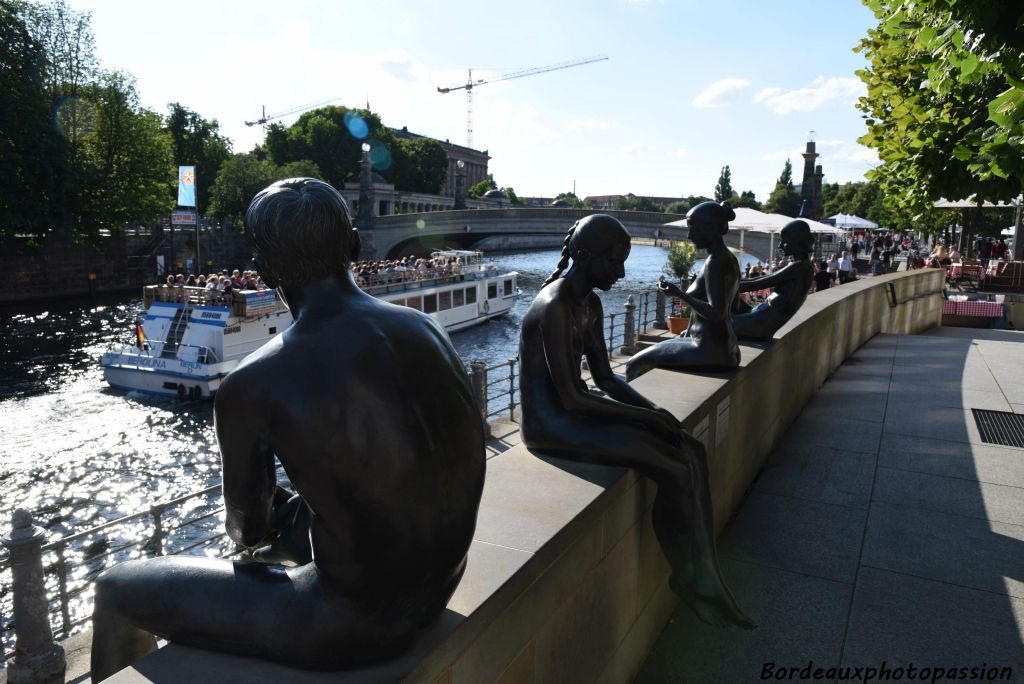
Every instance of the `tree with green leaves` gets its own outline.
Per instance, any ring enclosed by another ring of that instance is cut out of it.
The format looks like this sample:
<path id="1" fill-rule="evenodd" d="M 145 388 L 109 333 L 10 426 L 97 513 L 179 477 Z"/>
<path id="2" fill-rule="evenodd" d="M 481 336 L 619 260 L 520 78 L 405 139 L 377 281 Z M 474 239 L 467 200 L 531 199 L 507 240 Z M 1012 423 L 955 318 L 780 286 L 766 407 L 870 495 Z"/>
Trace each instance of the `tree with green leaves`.
<path id="1" fill-rule="evenodd" d="M 4 106 L 0 108 L 0 240 L 18 235 L 41 239 L 52 233 L 69 230 L 72 224 L 69 155 L 68 142 L 55 131 L 50 122 L 50 106 L 43 79 L 43 67 L 46 57 L 42 44 L 31 35 L 23 10 L 25 5 L 7 0 L 0 0 L 0 89 L 4 94 Z"/>
<path id="2" fill-rule="evenodd" d="M 664 212 L 666 208 L 647 197 L 641 197 L 630 195 L 617 197 L 615 208 L 619 210 L 659 212 Z"/>
<path id="3" fill-rule="evenodd" d="M 209 203 L 210 191 L 221 165 L 231 154 L 231 142 L 219 134 L 219 123 L 215 120 L 206 120 L 197 113 L 176 102 L 169 105 L 169 112 L 164 121 L 165 127 L 170 136 L 172 151 L 172 158 L 175 165 L 195 165 L 197 174 L 196 185 L 198 212 L 205 215 Z"/>
<path id="4" fill-rule="evenodd" d="M 502 187 L 501 190 L 509 201 L 511 205 L 516 206 L 525 205 L 525 201 L 517 195 L 513 187 L 509 186 L 505 187 Z"/>
<path id="5" fill-rule="evenodd" d="M 859 101 L 869 131 L 859 141 L 877 151 L 882 164 L 867 175 L 878 182 L 890 202 L 915 215 L 926 213 L 937 199 L 1015 200 L 1024 190 L 1024 44 L 1019 37 L 1024 21 L 1024 6 L 1017 2 L 991 2 L 979 0 L 864 0 L 879 22 L 859 45 L 870 66 L 858 73 L 867 86 L 867 95 Z"/>
<path id="6" fill-rule="evenodd" d="M 440 193 L 443 188 L 448 168 L 448 157 L 442 146 L 435 140 L 428 138 L 397 138 L 396 153 L 392 154 L 393 169 L 384 175 L 395 185 L 398 190 L 436 194 Z"/>
<path id="7" fill-rule="evenodd" d="M 288 178 L 303 177 L 322 178 L 321 171 L 315 163 L 309 160 L 302 160 L 276 165 L 268 159 L 260 159 L 255 153 L 232 154 L 221 166 L 212 186 L 209 209 L 210 215 L 227 220 L 238 225 L 242 225 L 247 208 L 255 195 L 261 190 L 275 181 Z"/>
<path id="8" fill-rule="evenodd" d="M 727 200 L 731 201 L 735 193 L 734 192 L 731 183 L 731 168 L 727 165 L 721 169 L 720 175 L 715 187 L 714 196 L 715 201 L 722 202 Z"/>
<path id="9" fill-rule="evenodd" d="M 802 202 L 800 194 L 795 190 L 792 179 L 792 163 L 787 159 L 776 185 L 765 204 L 765 212 L 776 213 L 791 217 L 795 217 L 799 214 Z"/>
<path id="10" fill-rule="evenodd" d="M 574 192 L 564 192 L 559 194 L 552 200 L 556 202 L 561 200 L 566 202 L 571 206 L 577 208 L 581 208 L 584 204 Z"/>
<path id="11" fill-rule="evenodd" d="M 732 197 L 730 201 L 731 205 L 735 208 L 749 208 L 757 210 L 761 210 L 761 205 L 757 200 L 753 191 L 748 190 Z"/>
<path id="12" fill-rule="evenodd" d="M 96 132 L 83 140 L 80 166 L 82 203 L 80 233 L 93 238 L 101 228 L 116 230 L 126 223 L 149 222 L 169 213 L 173 207 L 173 199 L 167 189 L 173 187 L 176 176 L 172 157 L 170 136 L 163 129 L 161 116 L 140 107 L 134 79 L 124 72 L 104 72 L 96 82 L 88 85 L 83 91 L 98 107 Z"/>
<path id="13" fill-rule="evenodd" d="M 470 187 L 467 192 L 467 196 L 471 198 L 480 198 L 487 192 L 498 188 L 492 174 L 488 174 L 487 177 Z"/>

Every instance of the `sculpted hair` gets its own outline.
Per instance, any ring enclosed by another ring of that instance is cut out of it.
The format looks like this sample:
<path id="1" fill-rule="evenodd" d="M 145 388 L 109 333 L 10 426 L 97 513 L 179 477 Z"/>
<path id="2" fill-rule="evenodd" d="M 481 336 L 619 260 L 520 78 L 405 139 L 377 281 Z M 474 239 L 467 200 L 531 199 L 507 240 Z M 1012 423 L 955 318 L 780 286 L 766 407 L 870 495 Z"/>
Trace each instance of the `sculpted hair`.
<path id="1" fill-rule="evenodd" d="M 252 249 L 257 270 L 270 287 L 298 285 L 336 275 L 348 269 L 351 263 L 350 252 L 354 231 L 347 203 L 337 190 L 325 182 L 311 178 L 294 178 L 277 181 L 258 193 L 248 207 L 245 222 L 245 235 Z"/>
<path id="2" fill-rule="evenodd" d="M 584 254 L 588 254 L 598 247 L 602 247 L 601 241 L 613 235 L 608 244 L 614 244 L 614 240 L 621 240 L 629 243 L 630 235 L 620 221 L 610 215 L 600 214 L 592 214 L 578 220 L 570 229 L 564 241 L 560 259 L 554 271 L 541 286 L 543 287 L 557 280 L 568 266 L 571 259 L 575 259 Z"/>
<path id="3" fill-rule="evenodd" d="M 809 226 L 806 222 L 800 219 L 796 219 L 788 223 L 782 228 L 781 233 L 783 240 L 792 245 L 796 256 L 802 259 L 806 259 L 814 248 L 814 238 Z"/>
<path id="4" fill-rule="evenodd" d="M 695 218 L 707 221 L 713 223 L 719 224 L 719 233 L 723 235 L 727 234 L 728 230 L 728 223 L 736 218 L 736 214 L 728 200 L 720 204 L 713 201 L 707 201 L 697 205 L 689 210 L 686 216 L 687 220 Z"/>

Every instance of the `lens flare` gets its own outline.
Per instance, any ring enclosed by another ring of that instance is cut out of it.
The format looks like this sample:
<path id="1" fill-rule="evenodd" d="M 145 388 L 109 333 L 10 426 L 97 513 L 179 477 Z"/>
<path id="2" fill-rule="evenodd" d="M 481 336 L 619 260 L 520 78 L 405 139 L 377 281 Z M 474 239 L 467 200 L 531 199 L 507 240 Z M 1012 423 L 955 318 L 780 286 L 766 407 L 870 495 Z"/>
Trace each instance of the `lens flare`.
<path id="1" fill-rule="evenodd" d="M 57 132 L 72 142 L 77 142 L 95 133 L 97 128 L 99 114 L 97 106 L 89 100 L 74 96 L 68 96 L 55 99 L 52 110 L 52 125 Z"/>
<path id="2" fill-rule="evenodd" d="M 371 147 L 369 154 L 370 161 L 373 169 L 381 171 L 389 169 L 392 164 L 392 156 L 389 149 L 383 142 L 376 140 L 369 140 Z"/>
<path id="3" fill-rule="evenodd" d="M 417 228 L 420 229 L 424 229 L 426 226 L 426 222 L 421 218 L 422 219 L 417 219 L 416 224 Z"/>
<path id="4" fill-rule="evenodd" d="M 343 120 L 344 124 L 351 135 L 357 139 L 362 140 L 368 136 L 369 132 L 369 127 L 365 120 L 355 111 L 349 110 L 344 115 Z"/>

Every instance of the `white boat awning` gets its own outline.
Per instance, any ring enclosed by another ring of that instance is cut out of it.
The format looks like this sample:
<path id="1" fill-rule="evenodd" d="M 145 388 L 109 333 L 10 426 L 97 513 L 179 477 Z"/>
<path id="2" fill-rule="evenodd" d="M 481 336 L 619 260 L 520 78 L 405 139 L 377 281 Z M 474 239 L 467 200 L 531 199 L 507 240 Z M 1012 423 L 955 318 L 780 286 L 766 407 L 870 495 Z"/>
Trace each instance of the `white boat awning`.
<path id="1" fill-rule="evenodd" d="M 839 213 L 829 218 L 835 221 L 835 226 L 839 228 L 852 229 L 874 229 L 879 227 L 878 224 L 858 216 Z"/>

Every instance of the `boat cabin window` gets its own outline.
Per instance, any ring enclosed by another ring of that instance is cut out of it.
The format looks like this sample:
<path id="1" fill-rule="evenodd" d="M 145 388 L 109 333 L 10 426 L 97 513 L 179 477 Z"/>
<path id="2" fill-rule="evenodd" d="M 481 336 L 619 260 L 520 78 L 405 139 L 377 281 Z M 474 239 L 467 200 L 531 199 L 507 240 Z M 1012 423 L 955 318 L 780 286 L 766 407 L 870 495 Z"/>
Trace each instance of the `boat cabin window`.
<path id="1" fill-rule="evenodd" d="M 488 285 L 487 298 L 489 299 L 493 299 L 497 297 L 497 283 L 492 283 Z"/>
<path id="2" fill-rule="evenodd" d="M 465 300 L 466 304 L 472 304 L 476 303 L 477 299 L 477 291 L 476 287 L 465 288 Z"/>
<path id="3" fill-rule="evenodd" d="M 437 293 L 423 296 L 423 302 L 424 306 L 423 311 L 428 314 L 437 312 L 438 308 Z"/>
<path id="4" fill-rule="evenodd" d="M 463 306 L 465 302 L 465 293 L 463 289 L 458 289 L 452 292 L 452 306 L 455 307 Z"/>
<path id="5" fill-rule="evenodd" d="M 422 311 L 422 297 L 418 296 L 414 297 L 409 297 L 406 301 L 406 306 L 407 306 L 416 310 Z"/>
<path id="6" fill-rule="evenodd" d="M 444 291 L 438 293 L 439 310 L 442 311 L 448 310 L 452 308 L 452 299 L 450 291 Z"/>
<path id="7" fill-rule="evenodd" d="M 503 295 L 507 297 L 513 295 L 512 279 L 508 279 L 503 281 Z"/>

